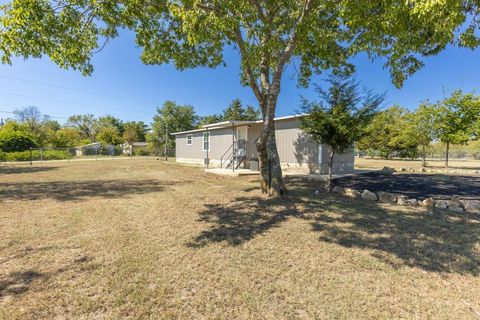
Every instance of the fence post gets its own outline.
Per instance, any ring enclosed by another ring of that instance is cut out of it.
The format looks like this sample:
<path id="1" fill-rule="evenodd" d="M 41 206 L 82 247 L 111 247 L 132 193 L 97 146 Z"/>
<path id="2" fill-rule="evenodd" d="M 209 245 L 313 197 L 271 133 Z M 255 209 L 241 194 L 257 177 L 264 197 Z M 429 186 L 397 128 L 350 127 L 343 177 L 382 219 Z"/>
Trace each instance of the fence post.
<path id="1" fill-rule="evenodd" d="M 43 163 L 43 148 L 40 148 L 40 159 L 42 165 Z"/>
<path id="2" fill-rule="evenodd" d="M 30 166 L 32 166 L 32 148 L 29 148 L 30 152 Z"/>
<path id="3" fill-rule="evenodd" d="M 98 151 L 96 147 L 95 150 L 95 160 L 97 161 L 98 160 L 97 157 Z"/>

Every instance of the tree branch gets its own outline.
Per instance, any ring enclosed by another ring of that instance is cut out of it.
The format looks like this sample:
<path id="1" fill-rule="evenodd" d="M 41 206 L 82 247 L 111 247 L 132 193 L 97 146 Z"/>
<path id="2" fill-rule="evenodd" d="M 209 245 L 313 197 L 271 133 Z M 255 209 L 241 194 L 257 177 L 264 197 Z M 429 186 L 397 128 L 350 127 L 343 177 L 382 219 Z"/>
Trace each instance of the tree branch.
<path id="1" fill-rule="evenodd" d="M 235 35 L 237 44 L 238 44 L 241 57 L 245 69 L 245 73 L 247 77 L 248 82 L 260 104 L 262 104 L 263 100 L 263 96 L 259 89 L 258 85 L 255 79 L 249 62 L 247 56 L 245 45 L 241 31 L 238 24 L 235 28 Z"/>
<path id="2" fill-rule="evenodd" d="M 279 89 L 281 77 L 283 72 L 283 69 L 285 65 L 291 57 L 295 49 L 297 43 L 298 29 L 301 24 L 310 11 L 312 7 L 312 0 L 306 0 L 301 14 L 293 28 L 292 34 L 288 42 L 286 47 L 282 53 L 275 68 L 272 79 L 272 85 L 275 89 Z"/>

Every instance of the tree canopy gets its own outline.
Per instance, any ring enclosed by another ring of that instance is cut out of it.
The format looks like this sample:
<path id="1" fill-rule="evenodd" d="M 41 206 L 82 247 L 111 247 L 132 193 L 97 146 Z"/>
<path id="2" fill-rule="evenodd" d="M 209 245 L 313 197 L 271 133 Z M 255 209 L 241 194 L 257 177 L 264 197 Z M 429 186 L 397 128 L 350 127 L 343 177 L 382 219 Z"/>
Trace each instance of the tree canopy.
<path id="1" fill-rule="evenodd" d="M 166 101 L 161 108 L 157 108 L 157 114 L 154 116 L 152 126 L 152 133 L 149 138 L 149 142 L 164 146 L 165 144 L 170 148 L 175 146 L 175 137 L 171 135 L 171 133 L 185 131 L 194 129 L 197 125 L 198 119 L 193 107 L 189 105 L 179 105 L 172 101 Z"/>

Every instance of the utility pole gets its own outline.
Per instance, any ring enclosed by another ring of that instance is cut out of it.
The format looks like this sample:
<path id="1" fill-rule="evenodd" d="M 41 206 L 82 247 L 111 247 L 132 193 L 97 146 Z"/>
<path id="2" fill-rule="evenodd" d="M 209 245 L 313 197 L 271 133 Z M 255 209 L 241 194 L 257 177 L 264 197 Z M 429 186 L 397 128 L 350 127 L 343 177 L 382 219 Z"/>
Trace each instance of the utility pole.
<path id="1" fill-rule="evenodd" d="M 166 120 L 165 125 L 165 135 L 164 148 L 164 152 L 165 160 L 168 161 L 167 147 L 168 139 L 168 123 Z"/>

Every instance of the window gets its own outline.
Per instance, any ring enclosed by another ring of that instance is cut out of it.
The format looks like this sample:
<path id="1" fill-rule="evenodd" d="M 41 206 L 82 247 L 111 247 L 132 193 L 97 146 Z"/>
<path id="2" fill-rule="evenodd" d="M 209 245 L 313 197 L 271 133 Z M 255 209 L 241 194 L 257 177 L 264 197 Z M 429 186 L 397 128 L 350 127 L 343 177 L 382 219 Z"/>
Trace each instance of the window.
<path id="1" fill-rule="evenodd" d="M 203 135 L 203 151 L 209 151 L 210 149 L 210 133 L 208 132 L 204 132 Z"/>
<path id="2" fill-rule="evenodd" d="M 188 145 L 192 145 L 192 135 L 187 135 L 186 138 L 186 144 Z"/>

